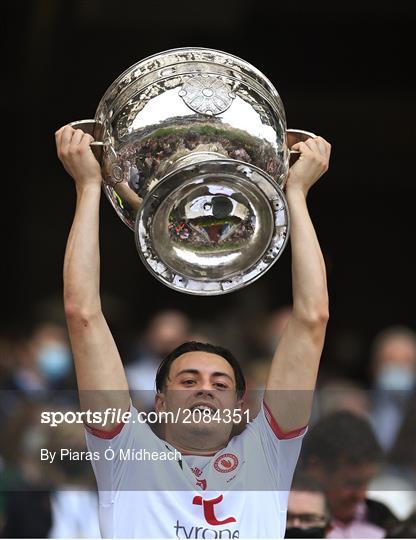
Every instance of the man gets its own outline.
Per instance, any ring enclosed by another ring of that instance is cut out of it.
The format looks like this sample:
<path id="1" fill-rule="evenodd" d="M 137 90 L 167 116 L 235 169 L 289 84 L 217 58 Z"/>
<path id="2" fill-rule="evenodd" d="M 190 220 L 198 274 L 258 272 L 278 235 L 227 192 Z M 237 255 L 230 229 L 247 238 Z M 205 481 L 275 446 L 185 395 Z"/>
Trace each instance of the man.
<path id="1" fill-rule="evenodd" d="M 157 369 L 161 361 L 169 352 L 189 339 L 190 331 L 190 322 L 184 313 L 179 311 L 169 310 L 165 310 L 157 313 L 150 321 L 142 337 L 136 341 L 135 346 L 131 354 L 133 361 L 129 363 L 126 369 L 126 375 L 130 390 L 138 391 L 136 396 L 142 408 L 148 410 L 152 410 L 154 406 L 154 392 L 149 390 L 154 388 L 154 382 Z"/>
<path id="2" fill-rule="evenodd" d="M 375 476 L 382 459 L 382 452 L 370 425 L 367 420 L 348 411 L 338 411 L 322 419 L 310 430 L 302 452 L 302 469 L 304 473 L 316 479 L 322 486 L 327 496 L 331 518 L 331 529 L 327 535 L 328 538 L 384 538 L 386 533 L 398 520 L 384 504 L 366 498 L 367 487 Z"/>
<path id="3" fill-rule="evenodd" d="M 163 440 L 154 435 L 148 425 L 134 422 L 108 424 L 98 430 L 92 425 L 87 426 L 89 449 L 108 456 L 114 454 L 114 459 L 100 459 L 93 462 L 100 494 L 101 533 L 106 536 L 127 537 L 203 538 L 284 537 L 288 492 L 309 416 L 328 317 L 328 303 L 325 268 L 317 238 L 307 210 L 306 197 L 310 188 L 329 167 L 330 145 L 320 137 L 296 144 L 293 149 L 301 152 L 299 160 L 291 167 L 286 189 L 292 224 L 293 311 L 272 361 L 261 412 L 239 436 L 231 437 L 232 425 L 226 417 L 241 409 L 245 384 L 238 364 L 229 352 L 209 345 L 185 344 L 183 349 L 177 349 L 163 362 L 157 381 L 156 411 L 177 414 L 178 422 L 166 423 Z M 109 408 L 132 412 L 132 418 L 137 418 L 137 411 L 131 408 L 127 382 L 120 357 L 101 310 L 99 291 L 99 205 L 102 181 L 100 168 L 90 149 L 91 136 L 65 125 L 56 134 L 57 151 L 64 167 L 74 180 L 77 193 L 77 207 L 66 250 L 64 268 L 64 303 L 75 363 L 82 410 L 104 411 Z M 145 448 L 161 456 L 163 451 L 180 451 L 182 457 L 171 461 L 123 461 L 120 450 Z M 198 421 L 196 411 L 206 419 L 214 421 Z M 222 421 L 213 420 L 218 411 Z"/>
<path id="4" fill-rule="evenodd" d="M 326 496 L 320 484 L 314 480 L 305 476 L 298 476 L 294 478 L 288 502 L 287 522 L 285 538 L 324 538 L 329 530 L 329 510 Z"/>
<path id="5" fill-rule="evenodd" d="M 386 452 L 392 449 L 402 425 L 408 407 L 411 401 L 412 394 L 416 389 L 416 335 L 410 328 L 397 326 L 388 328 L 382 331 L 374 340 L 371 362 L 371 372 L 374 390 L 372 394 L 371 421 L 380 444 Z"/>

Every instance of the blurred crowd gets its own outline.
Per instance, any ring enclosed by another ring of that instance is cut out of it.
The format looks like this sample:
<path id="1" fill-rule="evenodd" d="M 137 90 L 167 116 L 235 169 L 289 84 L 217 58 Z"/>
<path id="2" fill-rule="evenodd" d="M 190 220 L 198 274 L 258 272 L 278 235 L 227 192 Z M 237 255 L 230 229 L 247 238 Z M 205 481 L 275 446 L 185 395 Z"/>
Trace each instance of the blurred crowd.
<path id="1" fill-rule="evenodd" d="M 332 358 L 321 367 L 311 421 L 304 443 L 289 499 L 287 537 L 368 538 L 415 538 L 416 533 L 416 336 L 412 328 L 398 326 L 382 329 L 374 338 L 365 368 L 367 376 L 361 380 L 344 369 L 342 359 Z M 77 407 L 76 384 L 69 342 L 63 317 L 51 315 L 38 320 L 27 330 L 0 336 L 0 537 L 59 538 L 99 537 L 97 498 L 91 466 L 87 461 L 58 460 L 54 467 L 40 462 L 40 448 L 58 449 L 68 447 L 81 450 L 86 449 L 83 428 L 78 424 L 63 424 L 56 430 L 40 423 L 40 411 Z M 271 358 L 291 313 L 290 307 L 283 307 L 248 322 L 229 316 L 226 323 L 189 317 L 186 313 L 175 310 L 160 311 L 151 317 L 141 332 L 125 336 L 120 345 L 129 383 L 138 407 L 149 410 L 153 407 L 155 374 L 160 360 L 179 344 L 191 340 L 208 342 L 227 347 L 241 360 L 250 390 L 261 390 L 264 386 Z M 256 407 L 255 400 L 248 406 Z"/>

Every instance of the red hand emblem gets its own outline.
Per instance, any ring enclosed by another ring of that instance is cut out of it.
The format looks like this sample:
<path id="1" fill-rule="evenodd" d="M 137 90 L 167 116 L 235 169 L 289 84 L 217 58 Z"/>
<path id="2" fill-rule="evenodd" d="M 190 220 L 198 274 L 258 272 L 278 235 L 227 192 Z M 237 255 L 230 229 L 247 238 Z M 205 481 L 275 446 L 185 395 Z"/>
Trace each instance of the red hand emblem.
<path id="1" fill-rule="evenodd" d="M 231 516 L 221 521 L 217 519 L 214 513 L 214 505 L 220 503 L 223 499 L 223 495 L 221 495 L 216 498 L 207 500 L 205 500 L 200 496 L 195 496 L 193 500 L 193 504 L 198 505 L 202 505 L 204 512 L 204 516 L 208 524 L 213 525 L 222 525 L 233 522 L 237 522 L 235 518 Z"/>

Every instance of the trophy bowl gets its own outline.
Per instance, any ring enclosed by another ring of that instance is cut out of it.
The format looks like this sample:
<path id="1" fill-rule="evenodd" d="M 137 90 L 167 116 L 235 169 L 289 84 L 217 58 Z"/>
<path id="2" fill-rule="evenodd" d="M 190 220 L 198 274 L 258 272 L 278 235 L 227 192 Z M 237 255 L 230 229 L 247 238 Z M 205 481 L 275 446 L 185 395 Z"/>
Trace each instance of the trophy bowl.
<path id="1" fill-rule="evenodd" d="M 297 142 L 314 135 L 300 130 L 287 130 L 284 108 L 276 89 L 262 73 L 244 60 L 224 52 L 201 48 L 181 48 L 158 53 L 131 66 L 108 88 L 100 102 L 93 120 L 83 120 L 70 124 L 94 135 L 93 150 L 101 165 L 104 192 L 122 221 L 134 232 L 138 252 L 147 269 L 164 284 L 180 292 L 198 295 L 220 295 L 239 289 L 258 279 L 277 261 L 287 242 L 289 231 L 289 213 L 283 191 L 290 165 L 297 155 L 289 149 Z"/>

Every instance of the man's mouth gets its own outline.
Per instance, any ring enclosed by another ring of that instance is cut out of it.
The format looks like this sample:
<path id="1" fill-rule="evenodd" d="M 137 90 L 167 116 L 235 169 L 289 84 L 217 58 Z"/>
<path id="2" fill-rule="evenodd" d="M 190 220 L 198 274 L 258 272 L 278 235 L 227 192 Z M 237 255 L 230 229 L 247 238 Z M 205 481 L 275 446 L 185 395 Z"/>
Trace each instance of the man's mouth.
<path id="1" fill-rule="evenodd" d="M 218 410 L 211 404 L 199 403 L 194 405 L 189 409 L 192 411 L 196 410 L 200 410 L 202 414 L 203 413 L 212 415 Z"/>

